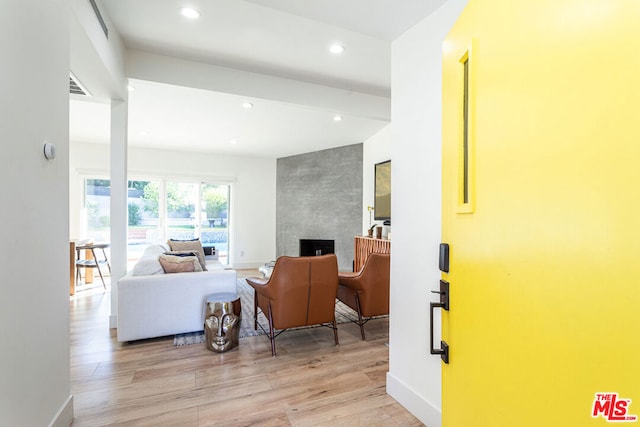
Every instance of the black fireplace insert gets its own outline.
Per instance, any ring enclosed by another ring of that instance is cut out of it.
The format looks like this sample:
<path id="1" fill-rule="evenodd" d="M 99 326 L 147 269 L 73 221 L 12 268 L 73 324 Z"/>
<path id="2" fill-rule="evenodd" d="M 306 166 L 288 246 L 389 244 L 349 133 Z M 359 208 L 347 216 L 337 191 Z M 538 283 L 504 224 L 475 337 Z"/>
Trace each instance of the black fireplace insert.
<path id="1" fill-rule="evenodd" d="M 300 256 L 316 256 L 335 253 L 335 245 L 334 240 L 318 239 L 300 239 L 299 242 L 300 252 Z"/>

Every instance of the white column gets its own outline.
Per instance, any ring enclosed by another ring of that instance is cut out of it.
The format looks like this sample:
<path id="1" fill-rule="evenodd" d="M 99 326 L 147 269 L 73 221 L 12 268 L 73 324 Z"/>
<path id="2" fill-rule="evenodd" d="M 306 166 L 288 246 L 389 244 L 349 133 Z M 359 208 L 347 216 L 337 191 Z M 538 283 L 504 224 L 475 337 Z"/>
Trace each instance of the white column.
<path id="1" fill-rule="evenodd" d="M 110 226 L 111 230 L 111 304 L 110 327 L 117 328 L 117 280 L 126 274 L 127 266 L 127 228 L 128 224 L 127 203 L 127 140 L 128 118 L 128 100 L 112 99 L 111 104 L 110 177 L 111 190 L 110 213 L 111 222 Z"/>

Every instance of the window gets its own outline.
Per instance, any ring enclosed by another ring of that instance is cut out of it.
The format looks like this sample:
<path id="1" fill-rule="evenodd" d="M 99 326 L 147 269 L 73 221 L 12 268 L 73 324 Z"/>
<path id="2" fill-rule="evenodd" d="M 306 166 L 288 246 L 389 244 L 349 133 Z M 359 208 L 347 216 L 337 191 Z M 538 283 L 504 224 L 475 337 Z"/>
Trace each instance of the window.
<path id="1" fill-rule="evenodd" d="M 219 257 L 220 262 L 224 264 L 228 264 L 229 242 L 229 230 L 228 226 L 230 193 L 230 186 L 201 183 L 201 227 L 200 232 L 201 240 L 204 246 L 211 246 L 215 247 Z"/>
<path id="2" fill-rule="evenodd" d="M 130 269 L 141 256 L 147 246 L 151 244 L 163 241 L 163 236 L 160 213 L 161 213 L 160 195 L 159 191 L 160 187 L 160 181 L 135 181 L 128 181 L 128 250 L 127 257 Z"/>
<path id="3" fill-rule="evenodd" d="M 199 237 L 198 228 L 198 193 L 199 185 L 196 183 L 178 182 L 170 181 L 166 183 L 166 234 L 168 239 L 187 240 Z"/>
<path id="4" fill-rule="evenodd" d="M 106 179 L 95 178 L 95 179 L 84 179 L 83 210 L 81 216 L 82 230 L 84 235 L 94 243 L 109 242 L 110 238 L 110 180 Z M 108 259 L 111 259 L 111 248 L 105 248 L 105 253 Z M 102 274 L 109 275 L 109 271 L 105 269 Z"/>
<path id="5" fill-rule="evenodd" d="M 164 243 L 170 238 L 182 240 L 200 238 L 204 247 L 215 247 L 218 259 L 223 264 L 228 264 L 229 242 L 229 216 L 230 185 L 222 184 L 157 179 L 153 180 L 140 179 L 128 181 L 128 247 L 127 251 L 128 269 L 139 259 L 146 248 L 152 244 Z M 110 180 L 91 177 L 84 180 L 85 186 L 84 209 L 85 207 L 84 235 L 97 242 L 110 240 Z"/>
<path id="6" fill-rule="evenodd" d="M 85 235 L 89 236 L 95 242 L 103 241 L 107 243 L 110 239 L 110 180 L 106 179 L 86 179 L 85 182 L 84 206 L 86 217 L 85 223 L 86 227 L 86 231 Z"/>

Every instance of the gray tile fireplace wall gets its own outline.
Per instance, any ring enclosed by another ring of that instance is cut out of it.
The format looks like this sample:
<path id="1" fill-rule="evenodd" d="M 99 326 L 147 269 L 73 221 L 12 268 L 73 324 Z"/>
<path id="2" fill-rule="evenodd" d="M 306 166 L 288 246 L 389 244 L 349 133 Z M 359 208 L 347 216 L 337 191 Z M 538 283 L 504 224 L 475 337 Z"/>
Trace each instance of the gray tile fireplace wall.
<path id="1" fill-rule="evenodd" d="M 335 249 L 340 271 L 351 271 L 354 252 L 354 236 L 361 234 L 362 216 L 363 143 L 278 159 L 277 165 L 276 216 L 276 255 L 299 256 L 299 239 L 326 239 L 335 240 Z"/>

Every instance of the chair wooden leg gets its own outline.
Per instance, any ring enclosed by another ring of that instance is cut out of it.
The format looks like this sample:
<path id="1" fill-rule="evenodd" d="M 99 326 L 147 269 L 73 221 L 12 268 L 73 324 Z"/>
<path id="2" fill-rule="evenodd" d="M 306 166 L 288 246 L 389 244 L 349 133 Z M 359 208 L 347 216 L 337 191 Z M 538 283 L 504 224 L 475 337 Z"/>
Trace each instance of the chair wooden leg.
<path id="1" fill-rule="evenodd" d="M 337 324 L 334 316 L 333 324 L 333 328 L 335 343 L 336 346 L 339 345 L 338 334 Z"/>
<path id="2" fill-rule="evenodd" d="M 274 329 L 273 324 L 273 320 L 271 306 L 269 303 L 269 336 L 271 343 L 272 357 L 276 357 L 275 340 Z"/>
<path id="3" fill-rule="evenodd" d="M 257 297 L 258 299 L 257 292 L 254 288 L 254 330 L 257 330 L 258 321 L 257 323 L 258 308 Z"/>
<path id="4" fill-rule="evenodd" d="M 95 263 L 95 267 L 96 267 L 98 271 L 103 284 L 104 289 L 106 290 L 106 286 L 103 275 L 101 271 L 99 262 L 97 257 L 96 257 L 94 249 L 91 249 Z"/>
<path id="5" fill-rule="evenodd" d="M 106 290 L 106 285 L 101 271 L 99 266 L 97 266 L 98 271 L 103 284 L 104 289 Z"/>
<path id="6" fill-rule="evenodd" d="M 362 317 L 361 306 L 360 307 L 359 295 L 357 292 L 355 296 L 357 309 L 358 319 L 358 324 L 360 328 L 362 340 L 364 341 L 365 339 L 364 324 Z"/>
<path id="7" fill-rule="evenodd" d="M 110 275 L 111 273 L 111 269 L 110 264 L 106 255 L 106 253 L 103 247 L 102 249 L 103 255 L 109 270 Z"/>

